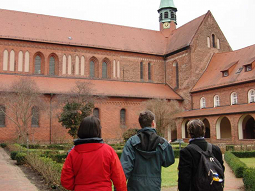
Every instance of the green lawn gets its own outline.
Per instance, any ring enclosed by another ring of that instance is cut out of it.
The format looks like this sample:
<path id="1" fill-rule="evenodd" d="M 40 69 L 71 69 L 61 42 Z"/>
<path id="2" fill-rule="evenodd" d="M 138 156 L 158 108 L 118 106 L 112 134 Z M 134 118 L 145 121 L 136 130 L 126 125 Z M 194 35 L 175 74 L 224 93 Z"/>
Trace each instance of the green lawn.
<path id="1" fill-rule="evenodd" d="M 162 167 L 162 187 L 166 187 L 175 186 L 177 185 L 178 176 L 178 172 L 177 168 L 178 166 L 179 160 L 177 157 L 174 164 L 167 168 Z"/>
<path id="2" fill-rule="evenodd" d="M 255 158 L 238 158 L 243 162 L 249 167 L 254 167 L 255 169 Z"/>

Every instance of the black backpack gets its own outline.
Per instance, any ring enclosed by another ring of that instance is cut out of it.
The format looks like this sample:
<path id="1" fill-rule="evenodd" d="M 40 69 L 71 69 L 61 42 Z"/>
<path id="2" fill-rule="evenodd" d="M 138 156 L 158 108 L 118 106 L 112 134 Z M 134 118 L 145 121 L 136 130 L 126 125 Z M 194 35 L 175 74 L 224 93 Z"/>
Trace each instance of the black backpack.
<path id="1" fill-rule="evenodd" d="M 212 152 L 212 144 L 208 143 L 207 144 L 207 150 L 203 151 L 198 145 L 194 144 L 190 144 L 189 146 L 201 154 L 200 160 L 198 166 L 196 170 L 197 170 L 195 175 L 193 181 L 195 188 L 199 191 L 223 191 L 224 185 L 224 171 L 221 164 L 220 163 L 214 156 Z"/>

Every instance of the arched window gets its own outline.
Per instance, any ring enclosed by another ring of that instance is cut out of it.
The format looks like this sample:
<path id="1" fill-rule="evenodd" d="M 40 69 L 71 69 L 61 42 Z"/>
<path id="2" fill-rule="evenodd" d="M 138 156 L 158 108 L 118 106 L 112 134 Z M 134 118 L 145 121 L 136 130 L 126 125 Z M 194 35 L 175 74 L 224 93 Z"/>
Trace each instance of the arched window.
<path id="1" fill-rule="evenodd" d="M 217 49 L 220 49 L 220 39 L 217 39 Z"/>
<path id="2" fill-rule="evenodd" d="M 211 47 L 210 38 L 211 37 L 207 37 L 207 47 L 210 48 Z"/>
<path id="3" fill-rule="evenodd" d="M 175 20 L 176 19 L 175 16 L 175 12 L 173 11 L 171 11 L 171 19 Z"/>
<path id="4" fill-rule="evenodd" d="M 79 68 L 79 66 L 80 60 L 78 56 L 76 56 L 75 61 L 75 75 L 79 75 L 80 66 Z"/>
<path id="5" fill-rule="evenodd" d="M 94 108 L 93 112 L 93 116 L 97 117 L 98 119 L 99 117 L 99 109 L 98 108 Z"/>
<path id="6" fill-rule="evenodd" d="M 79 73 L 83 76 L 85 73 L 85 58 L 83 55 L 81 58 L 81 73 Z"/>
<path id="7" fill-rule="evenodd" d="M 5 107 L 1 105 L 0 106 L 0 127 L 5 127 Z"/>
<path id="8" fill-rule="evenodd" d="M 121 109 L 120 112 L 120 124 L 124 126 L 126 125 L 126 110 L 125 109 Z"/>
<path id="9" fill-rule="evenodd" d="M 212 44 L 213 48 L 216 48 L 215 37 L 214 33 L 213 35 L 212 33 Z"/>
<path id="10" fill-rule="evenodd" d="M 220 100 L 218 95 L 215 95 L 214 98 L 214 107 L 219 107 L 220 105 Z"/>
<path id="11" fill-rule="evenodd" d="M 26 51 L 25 56 L 25 72 L 29 72 L 29 66 L 30 68 L 29 63 L 29 58 L 30 56 L 28 51 Z"/>
<path id="12" fill-rule="evenodd" d="M 148 80 L 152 80 L 151 75 L 151 63 L 148 63 Z"/>
<path id="13" fill-rule="evenodd" d="M 166 18 L 164 19 L 169 18 L 169 13 L 168 12 L 164 12 L 164 18 Z"/>
<path id="14" fill-rule="evenodd" d="M 18 71 L 21 72 L 23 71 L 23 52 L 21 51 L 19 51 L 18 60 Z"/>
<path id="15" fill-rule="evenodd" d="M 51 55 L 49 62 L 49 75 L 55 75 L 55 58 L 52 56 Z"/>
<path id="16" fill-rule="evenodd" d="M 206 108 L 206 100 L 203 96 L 200 100 L 200 109 L 205 108 Z"/>
<path id="17" fill-rule="evenodd" d="M 107 63 L 105 62 L 103 62 L 102 67 L 102 78 L 107 78 Z"/>
<path id="18" fill-rule="evenodd" d="M 70 54 L 68 57 L 68 75 L 71 75 L 72 73 L 72 58 Z"/>
<path id="19" fill-rule="evenodd" d="M 10 71 L 15 71 L 15 53 L 13 49 L 10 53 Z"/>
<path id="20" fill-rule="evenodd" d="M 249 90 L 248 95 L 248 103 L 254 103 L 255 101 L 255 90 L 254 89 L 250 89 L 252 90 Z"/>
<path id="21" fill-rule="evenodd" d="M 8 70 L 8 57 L 9 53 L 8 50 L 4 50 L 3 57 L 3 70 L 6 71 Z"/>
<path id="22" fill-rule="evenodd" d="M 34 73 L 37 74 L 41 74 L 41 63 L 42 61 L 40 56 L 38 54 L 35 58 L 35 69 Z"/>
<path id="23" fill-rule="evenodd" d="M 33 106 L 32 109 L 31 113 L 32 112 L 31 126 L 34 127 L 39 127 L 39 108 L 37 106 Z"/>
<path id="24" fill-rule="evenodd" d="M 162 13 L 160 13 L 159 21 L 163 20 L 162 19 Z"/>
<path id="25" fill-rule="evenodd" d="M 95 77 L 95 65 L 94 61 L 90 61 L 90 76 L 91 78 Z"/>
<path id="26" fill-rule="evenodd" d="M 140 62 L 140 79 L 143 80 L 143 62 Z"/>
<path id="27" fill-rule="evenodd" d="M 231 105 L 234 105 L 238 103 L 238 99 L 236 91 L 235 93 L 234 91 L 231 95 Z"/>
<path id="28" fill-rule="evenodd" d="M 63 55 L 62 66 L 62 74 L 66 74 L 66 72 L 67 60 L 66 55 Z"/>

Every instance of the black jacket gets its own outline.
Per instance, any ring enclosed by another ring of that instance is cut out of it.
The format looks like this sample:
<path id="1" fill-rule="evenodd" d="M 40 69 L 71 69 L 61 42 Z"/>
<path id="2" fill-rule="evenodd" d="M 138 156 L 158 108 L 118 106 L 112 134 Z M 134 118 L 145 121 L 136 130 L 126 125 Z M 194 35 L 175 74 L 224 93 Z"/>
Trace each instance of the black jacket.
<path id="1" fill-rule="evenodd" d="M 193 183 L 192 179 L 194 176 L 196 172 L 200 158 L 200 153 L 195 150 L 188 145 L 188 146 L 181 150 L 180 153 L 179 163 L 178 170 L 179 170 L 178 187 L 179 191 L 196 191 L 192 183 Z M 223 168 L 223 170 L 225 169 L 223 163 L 222 155 L 221 151 L 219 147 L 215 145 L 212 145 L 212 151 L 214 156 L 221 164 Z M 192 141 L 189 143 L 198 145 L 201 149 L 205 151 L 207 148 L 207 142 L 203 139 L 196 139 Z"/>

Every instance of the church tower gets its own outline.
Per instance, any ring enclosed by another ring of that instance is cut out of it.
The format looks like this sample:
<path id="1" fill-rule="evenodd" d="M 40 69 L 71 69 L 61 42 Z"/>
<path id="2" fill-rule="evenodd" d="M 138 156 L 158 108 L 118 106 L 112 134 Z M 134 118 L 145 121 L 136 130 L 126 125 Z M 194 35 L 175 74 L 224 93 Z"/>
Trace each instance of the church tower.
<path id="1" fill-rule="evenodd" d="M 161 0 L 160 6 L 158 10 L 159 16 L 160 27 L 160 31 L 163 31 L 165 34 L 165 30 L 168 33 L 167 31 L 171 31 L 176 29 L 177 22 L 176 21 L 176 15 L 177 9 L 174 4 L 173 0 Z"/>

